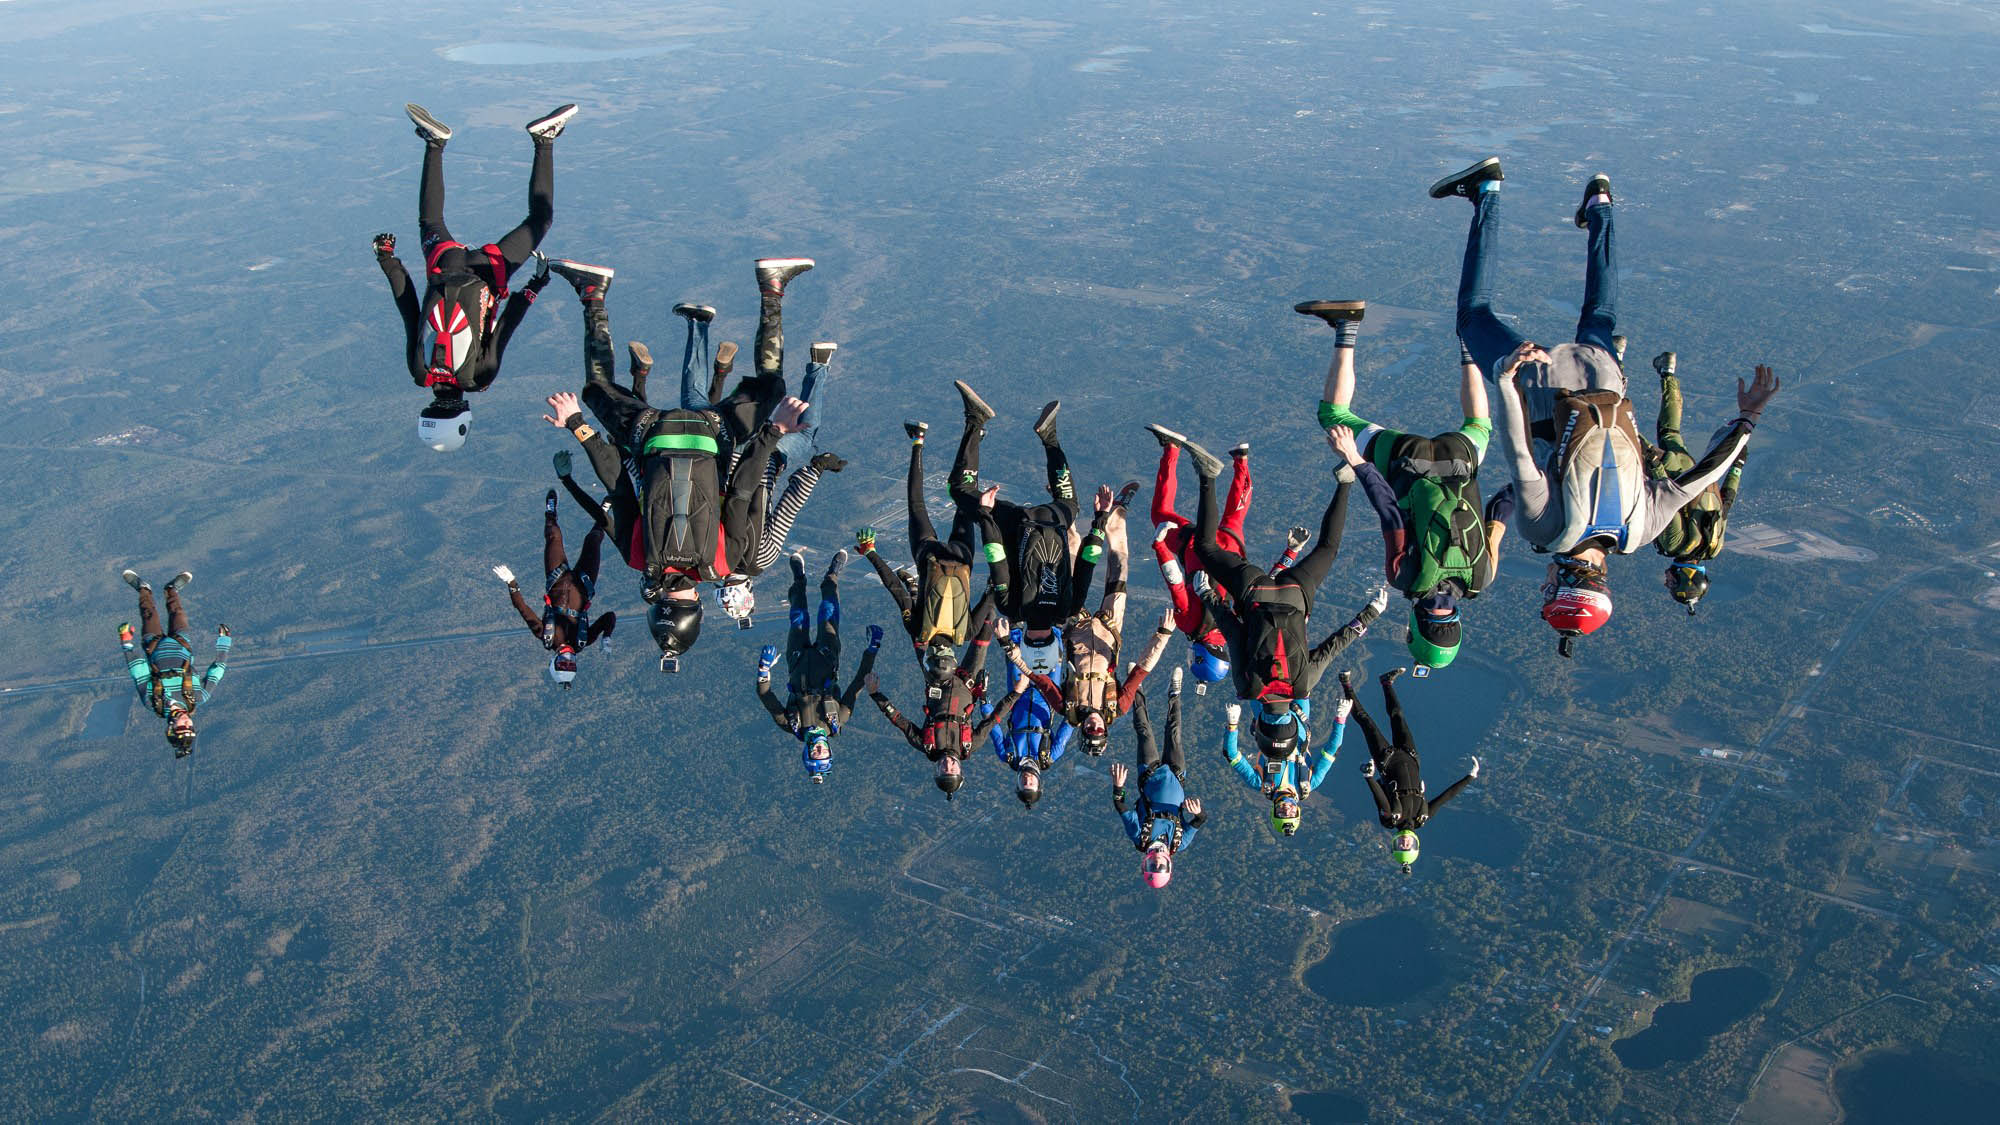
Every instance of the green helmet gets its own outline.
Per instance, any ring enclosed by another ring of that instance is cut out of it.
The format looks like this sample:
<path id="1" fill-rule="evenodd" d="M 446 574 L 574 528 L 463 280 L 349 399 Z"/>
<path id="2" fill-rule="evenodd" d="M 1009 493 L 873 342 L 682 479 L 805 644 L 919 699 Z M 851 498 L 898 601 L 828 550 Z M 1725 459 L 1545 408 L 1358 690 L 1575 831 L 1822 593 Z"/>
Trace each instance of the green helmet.
<path id="1" fill-rule="evenodd" d="M 1401 867 L 1406 875 L 1420 855 L 1419 838 L 1415 832 L 1406 830 L 1396 835 L 1392 844 L 1392 857 Z"/>
<path id="2" fill-rule="evenodd" d="M 1440 618 L 1421 612 L 1417 605 L 1413 604 L 1410 613 L 1407 648 L 1414 662 L 1433 669 L 1447 667 L 1459 653 L 1461 633 L 1459 618 L 1456 612 L 1445 618 Z"/>
<path id="3" fill-rule="evenodd" d="M 1278 796 L 1273 802 L 1270 820 L 1273 829 L 1281 835 L 1289 837 L 1295 834 L 1301 822 L 1300 809 L 1298 798 L 1288 794 Z"/>

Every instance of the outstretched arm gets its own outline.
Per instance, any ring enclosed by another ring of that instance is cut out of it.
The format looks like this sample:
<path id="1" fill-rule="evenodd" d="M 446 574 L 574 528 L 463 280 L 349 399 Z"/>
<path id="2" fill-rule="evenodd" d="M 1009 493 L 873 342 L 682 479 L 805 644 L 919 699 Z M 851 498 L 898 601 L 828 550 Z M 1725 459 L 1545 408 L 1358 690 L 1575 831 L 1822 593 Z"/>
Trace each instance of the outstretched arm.
<path id="1" fill-rule="evenodd" d="M 1496 419 L 1504 435 L 1510 470 L 1515 482 L 1522 518 L 1533 521 L 1540 518 L 1547 508 L 1550 498 L 1549 485 L 1534 457 L 1529 425 L 1519 390 L 1514 381 L 1517 370 L 1525 362 L 1548 362 L 1548 354 L 1530 343 L 1524 343 L 1504 359 L 1494 375 L 1499 408 Z"/>
<path id="2" fill-rule="evenodd" d="M 1456 795 L 1472 780 L 1475 775 L 1470 774 L 1460 779 L 1435 798 L 1430 800 L 1427 805 L 1427 815 L 1434 815 L 1436 811 Z"/>
<path id="3" fill-rule="evenodd" d="M 483 370 L 475 380 L 474 390 L 484 390 L 494 379 L 504 358 L 504 352 L 513 334 L 534 302 L 542 286 L 546 284 L 546 276 L 538 276 L 510 295 L 502 310 L 496 329 L 491 361 L 481 365 Z"/>
<path id="4" fill-rule="evenodd" d="M 393 252 L 394 236 L 377 235 L 375 245 L 378 264 L 389 283 L 393 298 L 404 326 L 406 342 L 406 364 L 413 381 L 420 386 L 427 385 L 427 366 L 422 352 L 421 309 L 412 281 L 405 268 Z"/>
<path id="5" fill-rule="evenodd" d="M 1222 746 L 1225 760 L 1244 784 L 1255 790 L 1262 791 L 1264 782 L 1261 772 L 1239 752 L 1237 719 L 1233 716 L 1241 709 L 1231 704 L 1231 718 L 1226 725 Z"/>
<path id="6" fill-rule="evenodd" d="M 139 695 L 144 699 L 150 695 L 151 668 L 146 653 L 136 645 L 134 631 L 130 623 L 123 623 L 119 629 L 121 652 L 126 662 L 127 670 Z"/>
<path id="7" fill-rule="evenodd" d="M 1319 788 L 1336 759 L 1344 738 L 1347 716 L 1351 704 L 1343 699 L 1335 712 L 1332 734 L 1314 756 L 1308 782 L 1309 788 Z"/>
<path id="8" fill-rule="evenodd" d="M 865 649 L 853 678 L 840 698 L 840 705 L 850 713 L 858 700 L 860 690 L 872 675 L 879 648 L 872 643 Z"/>
<path id="9" fill-rule="evenodd" d="M 997 721 L 1010 712 L 1022 693 L 1022 685 L 1018 684 L 996 704 L 992 705 L 974 727 L 973 738 L 975 742 L 981 738 L 990 736 Z"/>
<path id="10" fill-rule="evenodd" d="M 1134 700 L 1147 677 L 1156 666 L 1177 631 L 1171 606 L 1155 630 L 1148 646 L 1135 666 L 1129 670 L 1117 694 L 1115 713 L 1122 714 L 1131 709 Z"/>
<path id="11" fill-rule="evenodd" d="M 1306 682 L 1308 686 L 1315 684 L 1329 664 L 1355 642 L 1365 636 L 1369 627 L 1386 608 L 1389 594 L 1387 586 L 1378 586 L 1369 601 L 1347 622 L 1330 634 L 1310 652 L 1307 668 Z"/>
<path id="12" fill-rule="evenodd" d="M 227 625 L 219 625 L 215 643 L 216 657 L 204 672 L 202 678 L 203 689 L 210 692 L 220 683 L 226 671 L 226 659 L 234 642 Z"/>
<path id="13" fill-rule="evenodd" d="M 902 621 L 906 629 L 913 628 L 915 621 L 914 604 L 900 576 L 881 557 L 875 548 L 875 536 L 872 528 L 866 528 L 857 533 L 857 545 L 866 544 L 861 550 L 863 557 L 871 564 L 883 586 L 897 606 Z"/>
<path id="14" fill-rule="evenodd" d="M 755 690 L 759 700 L 776 725 L 789 734 L 792 728 L 784 707 L 775 694 L 768 675 L 758 675 Z"/>
<path id="15" fill-rule="evenodd" d="M 913 748 L 923 750 L 922 730 L 907 718 L 876 688 L 871 686 L 869 690 L 871 698 L 888 721 L 900 731 Z"/>

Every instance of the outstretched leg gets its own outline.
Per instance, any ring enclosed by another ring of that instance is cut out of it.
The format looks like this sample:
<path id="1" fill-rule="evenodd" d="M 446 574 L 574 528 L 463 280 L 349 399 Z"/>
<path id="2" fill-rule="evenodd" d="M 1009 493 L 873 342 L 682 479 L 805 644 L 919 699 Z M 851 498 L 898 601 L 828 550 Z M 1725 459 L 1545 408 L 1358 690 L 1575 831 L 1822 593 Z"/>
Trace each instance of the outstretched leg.
<path id="1" fill-rule="evenodd" d="M 1305 596 L 1309 612 L 1319 586 L 1324 580 L 1337 556 L 1344 528 L 1350 484 L 1342 480 L 1337 485 L 1334 497 L 1323 515 L 1318 537 L 1312 549 L 1288 568 L 1287 574 L 1298 583 Z"/>
<path id="2" fill-rule="evenodd" d="M 1396 745 L 1405 749 L 1414 749 L 1414 742 L 1407 727 L 1399 701 L 1390 679 L 1385 678 L 1380 681 L 1393 737 Z"/>
<path id="3" fill-rule="evenodd" d="M 796 553 L 790 557 L 792 576 L 788 591 L 789 609 L 787 647 L 787 668 L 791 675 L 793 693 L 802 694 L 812 686 L 801 681 L 801 673 L 812 648 L 813 640 L 807 598 L 806 577 L 802 559 Z"/>
<path id="4" fill-rule="evenodd" d="M 524 220 L 496 243 L 510 275 L 523 264 L 546 236 L 553 223 L 553 141 L 537 137 L 534 141 L 534 152 L 530 180 L 528 213 Z"/>
<path id="5" fill-rule="evenodd" d="M 1241 606 L 1250 586 L 1265 577 L 1265 573 L 1239 553 L 1228 549 L 1218 542 L 1219 516 L 1214 493 L 1214 478 L 1204 474 L 1199 476 L 1200 493 L 1196 539 L 1196 552 L 1205 572 L 1228 593 L 1235 604 Z"/>
<path id="6" fill-rule="evenodd" d="M 960 507 L 977 506 L 979 498 L 979 462 L 980 446 L 984 433 L 984 421 L 968 417 L 954 461 L 948 487 L 951 498 Z"/>
<path id="7" fill-rule="evenodd" d="M 701 410 L 709 408 L 709 399 L 701 395 L 697 385 L 708 375 L 711 365 L 709 321 L 688 318 L 687 331 L 680 385 L 680 408 L 685 409 Z"/>
<path id="8" fill-rule="evenodd" d="M 445 145 L 441 142 L 426 142 L 420 181 L 419 208 L 420 240 L 428 262 L 436 245 L 453 240 L 444 220 L 445 187 L 442 166 L 442 155 Z"/>
<path id="9" fill-rule="evenodd" d="M 928 515 L 923 482 L 923 443 L 919 440 L 912 442 L 906 486 L 906 501 L 910 548 L 914 557 L 922 545 L 936 539 L 935 529 Z"/>
<path id="10" fill-rule="evenodd" d="M 153 647 L 164 635 L 153 593 L 150 587 L 142 587 L 138 593 L 138 610 L 140 618 L 140 632 L 142 648 L 150 655 Z"/>
<path id="11" fill-rule="evenodd" d="M 1165 727 L 1165 764 L 1176 777 L 1185 780 L 1186 769 L 1181 736 L 1181 693 L 1174 689 L 1169 696 L 1168 712 Z"/>
<path id="12" fill-rule="evenodd" d="M 546 499 L 544 523 L 544 553 L 545 591 L 553 586 L 567 565 L 566 551 L 562 533 L 555 506 L 555 497 L 552 490 Z"/>
<path id="13" fill-rule="evenodd" d="M 1180 453 L 1179 446 L 1163 442 L 1160 459 L 1156 469 L 1155 484 L 1149 512 L 1150 520 L 1156 527 L 1163 524 L 1170 524 L 1180 528 L 1189 522 L 1175 511 L 1177 487 L 1177 467 Z"/>
<path id="14" fill-rule="evenodd" d="M 1351 718 L 1360 728 L 1367 742 L 1371 759 L 1379 770 L 1384 764 L 1391 744 L 1384 740 L 1381 732 L 1358 699 L 1350 696 L 1353 701 L 1351 712 Z"/>
<path id="15" fill-rule="evenodd" d="M 1501 226 L 1500 192 L 1496 184 L 1489 183 L 1474 196 L 1474 211 L 1463 260 L 1457 311 L 1457 333 L 1484 372 L 1495 372 L 1499 360 L 1518 348 L 1524 337 L 1499 319 L 1492 309 L 1492 284 Z"/>
<path id="16" fill-rule="evenodd" d="M 1598 201 L 1588 203 L 1585 208 L 1588 230 L 1585 288 L 1582 309 L 1575 337 L 1577 343 L 1597 345 L 1608 352 L 1613 351 L 1612 337 L 1616 327 L 1616 308 L 1618 296 L 1618 281 L 1613 230 L 1613 206 L 1607 193 L 1592 197 Z"/>
<path id="17" fill-rule="evenodd" d="M 1232 473 L 1230 487 L 1223 504 L 1217 540 L 1242 554 L 1247 554 L 1243 537 L 1244 525 L 1251 502 L 1253 483 L 1248 458 L 1248 446 L 1240 446 L 1232 452 Z"/>
<path id="18" fill-rule="evenodd" d="M 1130 714 L 1135 736 L 1137 770 L 1134 786 L 1143 786 L 1145 771 L 1162 760 L 1155 736 L 1154 730 L 1147 711 L 1145 697 L 1142 692 L 1134 696 Z"/>

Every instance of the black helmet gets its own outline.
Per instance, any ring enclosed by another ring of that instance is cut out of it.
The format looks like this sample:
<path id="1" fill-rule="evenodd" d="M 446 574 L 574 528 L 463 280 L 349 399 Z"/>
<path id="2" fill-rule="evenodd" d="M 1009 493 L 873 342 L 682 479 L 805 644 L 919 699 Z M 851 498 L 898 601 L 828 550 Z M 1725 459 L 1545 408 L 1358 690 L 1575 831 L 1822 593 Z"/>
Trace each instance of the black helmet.
<path id="1" fill-rule="evenodd" d="M 934 782 L 937 787 L 949 797 L 962 787 L 964 778 L 962 773 L 935 775 Z"/>
<path id="2" fill-rule="evenodd" d="M 1289 758 L 1299 747 L 1298 743 L 1299 727 L 1294 718 L 1288 714 L 1282 724 L 1268 721 L 1264 713 L 1260 712 L 1253 727 L 1257 745 L 1265 756 L 1274 760 Z"/>
<path id="3" fill-rule="evenodd" d="M 665 657 L 678 657 L 691 649 L 699 636 L 703 613 L 702 603 L 698 600 L 664 599 L 651 606 L 648 612 L 648 628 Z"/>
<path id="4" fill-rule="evenodd" d="M 954 673 L 958 663 L 958 657 L 956 649 L 947 636 L 940 636 L 932 639 L 925 647 L 923 655 L 923 666 L 926 679 L 931 682 L 940 682 Z"/>
<path id="5" fill-rule="evenodd" d="M 183 758 L 191 754 L 197 735 L 193 729 L 179 730 L 170 729 L 165 736 L 174 748 L 176 758 Z"/>
<path id="6" fill-rule="evenodd" d="M 1690 615 L 1694 613 L 1697 605 L 1707 593 L 1710 583 L 1702 563 L 1674 562 L 1668 566 L 1665 575 L 1665 583 L 1673 599 L 1688 608 Z"/>

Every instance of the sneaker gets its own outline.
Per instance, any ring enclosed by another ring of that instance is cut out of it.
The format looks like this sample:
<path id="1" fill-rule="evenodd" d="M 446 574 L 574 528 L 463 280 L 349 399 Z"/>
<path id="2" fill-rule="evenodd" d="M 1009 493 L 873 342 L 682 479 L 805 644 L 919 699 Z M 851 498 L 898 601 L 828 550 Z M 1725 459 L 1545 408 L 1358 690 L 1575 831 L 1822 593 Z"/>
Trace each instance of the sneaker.
<path id="1" fill-rule="evenodd" d="M 1137 480 L 1125 482 L 1114 496 L 1114 509 L 1123 510 L 1138 493 L 1141 486 Z"/>
<path id="2" fill-rule="evenodd" d="M 727 376 L 733 369 L 733 362 L 739 349 L 738 345 L 732 341 L 724 341 L 717 347 L 713 363 L 715 375 L 719 378 Z"/>
<path id="3" fill-rule="evenodd" d="M 1176 664 L 1172 671 L 1170 679 L 1170 696 L 1180 695 L 1182 688 L 1184 669 Z"/>
<path id="4" fill-rule="evenodd" d="M 848 558 L 848 553 L 845 548 L 837 549 L 830 559 L 823 580 L 828 581 L 836 580 L 840 570 Z"/>
<path id="5" fill-rule="evenodd" d="M 1612 350 L 1615 359 L 1622 365 L 1628 342 L 1626 337 L 1621 335 L 1613 335 L 1611 338 Z"/>
<path id="6" fill-rule="evenodd" d="M 1156 439 L 1162 447 L 1179 447 L 1184 445 L 1188 439 L 1184 435 L 1156 424 L 1148 424 L 1146 428 Z"/>
<path id="7" fill-rule="evenodd" d="M 1178 443 L 1194 463 L 1198 474 L 1212 480 L 1219 475 L 1224 467 L 1222 462 L 1203 447 L 1183 437 Z"/>
<path id="8" fill-rule="evenodd" d="M 1580 228 L 1588 228 L 1588 210 L 1592 199 L 1601 194 L 1609 200 L 1611 196 L 1611 184 L 1607 176 L 1601 173 L 1592 175 L 1584 190 L 1583 201 L 1579 205 L 1574 215 L 1575 225 Z"/>
<path id="9" fill-rule="evenodd" d="M 1231 448 L 1229 453 L 1232 458 L 1238 459 L 1247 458 L 1250 451 L 1250 444 L 1246 441 Z"/>
<path id="10" fill-rule="evenodd" d="M 815 342 L 810 345 L 809 356 L 809 362 L 816 365 L 824 365 L 829 364 L 838 348 L 838 344 L 834 342 Z"/>
<path id="11" fill-rule="evenodd" d="M 1499 157 L 1488 157 L 1461 171 L 1439 180 L 1430 187 L 1429 194 L 1431 198 L 1443 198 L 1457 196 L 1476 199 L 1482 184 L 1491 181 L 1504 181 Z"/>
<path id="12" fill-rule="evenodd" d="M 675 305 L 672 310 L 675 315 L 687 318 L 691 321 L 701 323 L 711 322 L 717 314 L 715 308 L 707 305 L 684 302 Z"/>
<path id="13" fill-rule="evenodd" d="M 151 588 L 135 570 L 127 569 L 122 571 L 121 578 L 125 583 L 136 591 L 144 591 Z"/>
<path id="14" fill-rule="evenodd" d="M 538 141 L 553 141 L 562 133 L 567 123 L 578 111 L 578 106 L 574 104 L 565 104 L 546 115 L 528 123 L 524 128 Z"/>
<path id="15" fill-rule="evenodd" d="M 1060 407 L 1060 401 L 1051 401 L 1042 408 L 1032 428 L 1034 432 L 1044 445 L 1054 446 L 1059 444 L 1056 420 Z"/>
<path id="16" fill-rule="evenodd" d="M 603 301 L 616 271 L 609 267 L 593 265 L 568 259 L 553 259 L 549 264 L 550 271 L 570 282 L 580 298 L 586 302 Z"/>
<path id="17" fill-rule="evenodd" d="M 1353 678 L 1351 670 L 1342 669 L 1338 674 L 1337 678 L 1344 698 L 1350 699 L 1354 698 L 1353 683 Z"/>
<path id="18" fill-rule="evenodd" d="M 953 385 L 960 395 L 963 403 L 965 416 L 968 422 L 982 425 L 996 417 L 995 411 L 976 394 L 969 385 L 962 381 L 955 381 Z"/>
<path id="19" fill-rule="evenodd" d="M 1379 678 L 1380 683 L 1385 687 L 1391 685 L 1395 680 L 1406 672 L 1408 668 L 1400 667 L 1395 667 L 1381 674 Z"/>
<path id="20" fill-rule="evenodd" d="M 1366 300 L 1314 300 L 1296 303 L 1293 310 L 1300 314 L 1319 318 L 1331 326 L 1343 321 L 1359 322 L 1365 318 Z"/>
<path id="21" fill-rule="evenodd" d="M 1656 372 L 1663 378 L 1675 375 L 1677 367 L 1677 354 L 1672 351 L 1665 351 L 1654 357 L 1652 361 L 1652 365 Z"/>
<path id="22" fill-rule="evenodd" d="M 192 582 L 194 576 L 192 572 L 183 570 L 165 585 L 168 590 L 179 590 L 184 588 Z"/>
<path id="23" fill-rule="evenodd" d="M 654 363 L 648 348 L 643 342 L 631 341 L 628 345 L 628 370 L 633 377 L 641 377 L 649 373 Z"/>
<path id="24" fill-rule="evenodd" d="M 417 135 L 428 144 L 442 145 L 450 140 L 453 135 L 453 129 L 439 121 L 423 107 L 414 103 L 406 103 L 405 108 L 406 113 L 415 126 Z"/>
<path id="25" fill-rule="evenodd" d="M 545 511 L 546 515 L 552 517 L 557 515 L 557 492 L 553 489 L 548 489 L 545 495 Z"/>
<path id="26" fill-rule="evenodd" d="M 775 296 L 782 296 L 786 285 L 792 278 L 813 268 L 815 263 L 811 258 L 769 258 L 757 259 L 754 264 L 757 281 L 761 292 Z"/>
<path id="27" fill-rule="evenodd" d="M 914 443 L 921 444 L 925 439 L 928 428 L 927 422 L 906 420 L 903 425 L 906 434 Z"/>
<path id="28" fill-rule="evenodd" d="M 794 548 L 788 557 L 795 578 L 802 581 L 805 574 L 805 556 L 802 548 Z"/>
<path id="29" fill-rule="evenodd" d="M 831 452 L 820 452 L 810 460 L 809 466 L 824 473 L 829 472 L 836 473 L 842 471 L 848 463 Z"/>

